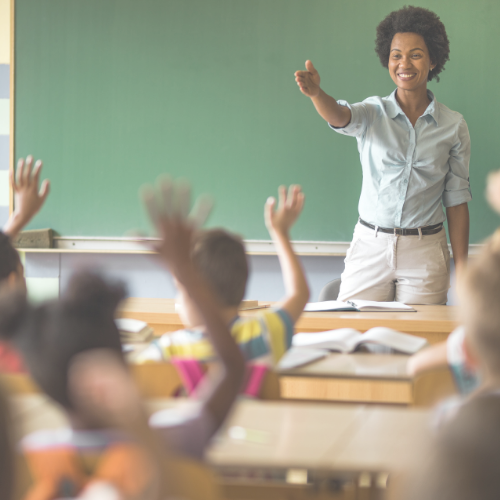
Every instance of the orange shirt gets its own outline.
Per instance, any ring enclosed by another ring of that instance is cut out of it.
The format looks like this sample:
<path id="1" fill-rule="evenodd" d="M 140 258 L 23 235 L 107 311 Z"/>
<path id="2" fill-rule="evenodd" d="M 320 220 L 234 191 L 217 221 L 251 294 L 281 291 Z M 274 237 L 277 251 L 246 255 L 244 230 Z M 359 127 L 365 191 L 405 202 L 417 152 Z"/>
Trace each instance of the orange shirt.
<path id="1" fill-rule="evenodd" d="M 110 484 L 125 498 L 138 498 L 149 489 L 154 481 L 153 468 L 149 458 L 142 448 L 131 441 L 112 441 L 101 450 L 94 446 L 77 446 L 71 442 L 72 431 L 42 431 L 26 437 L 22 443 L 22 448 L 34 483 L 23 500 L 52 500 L 58 498 L 75 496 L 81 493 L 88 486 L 97 482 L 105 482 Z M 91 430 L 74 433 L 81 435 L 93 437 Z M 102 436 L 98 431 L 95 435 Z"/>

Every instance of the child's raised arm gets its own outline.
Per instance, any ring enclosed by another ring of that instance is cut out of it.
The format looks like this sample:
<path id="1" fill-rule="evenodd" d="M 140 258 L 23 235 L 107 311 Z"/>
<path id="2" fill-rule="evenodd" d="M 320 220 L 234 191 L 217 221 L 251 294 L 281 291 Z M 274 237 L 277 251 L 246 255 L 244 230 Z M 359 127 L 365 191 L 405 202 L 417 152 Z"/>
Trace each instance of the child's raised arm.
<path id="1" fill-rule="evenodd" d="M 16 174 L 10 173 L 10 181 L 14 194 L 14 210 L 3 229 L 4 233 L 8 235 L 13 240 L 21 230 L 33 217 L 42 207 L 50 191 L 50 184 L 48 180 L 44 180 L 39 189 L 39 182 L 42 165 L 41 161 L 37 160 L 33 169 L 33 156 L 27 156 L 26 161 L 22 158 L 18 162 Z"/>
<path id="2" fill-rule="evenodd" d="M 278 206 L 275 210 L 276 200 L 271 196 L 267 201 L 265 207 L 265 221 L 269 232 L 275 244 L 281 267 L 287 296 L 280 302 L 280 307 L 288 312 L 294 324 L 301 314 L 309 298 L 309 288 L 301 264 L 292 247 L 289 236 L 289 231 L 301 213 L 304 203 L 304 196 L 299 185 L 291 185 L 287 193 L 286 186 L 280 186 Z"/>
<path id="3" fill-rule="evenodd" d="M 295 79 L 302 93 L 310 98 L 321 117 L 335 127 L 342 128 L 349 124 L 351 117 L 351 112 L 349 108 L 339 105 L 335 99 L 324 92 L 320 87 L 320 77 L 318 72 L 315 68 L 310 60 L 307 60 L 305 64 L 307 70 L 295 71 Z"/>
<path id="4" fill-rule="evenodd" d="M 143 198 L 151 219 L 157 230 L 161 240 L 155 247 L 161 259 L 175 277 L 183 286 L 194 302 L 206 327 L 206 331 L 221 362 L 221 368 L 209 381 L 203 392 L 199 394 L 203 407 L 211 416 L 214 427 L 213 432 L 221 425 L 238 394 L 244 379 L 245 369 L 245 362 L 241 352 L 230 333 L 220 314 L 221 306 L 216 299 L 215 295 L 201 275 L 196 269 L 191 258 L 192 243 L 197 224 L 204 221 L 209 211 L 203 201 L 195 207 L 194 214 L 188 216 L 190 201 L 190 191 L 187 185 L 179 183 L 175 184 L 166 178 L 161 181 L 158 190 L 148 187 L 143 190 Z"/>
<path id="5" fill-rule="evenodd" d="M 447 347 L 446 341 L 431 346 L 424 349 L 411 356 L 408 361 L 407 368 L 408 375 L 416 376 L 426 371 L 434 369 L 448 366 Z"/>

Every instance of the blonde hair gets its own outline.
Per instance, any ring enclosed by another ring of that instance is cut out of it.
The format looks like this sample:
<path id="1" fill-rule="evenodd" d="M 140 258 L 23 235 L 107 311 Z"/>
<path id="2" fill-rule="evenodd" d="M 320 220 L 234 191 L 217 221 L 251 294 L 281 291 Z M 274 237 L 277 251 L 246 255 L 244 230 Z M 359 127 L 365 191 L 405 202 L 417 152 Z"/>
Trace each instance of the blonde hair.
<path id="1" fill-rule="evenodd" d="M 460 286 L 460 295 L 462 299 L 462 312 L 468 339 L 476 351 L 481 363 L 486 365 L 487 369 L 494 373 L 500 373 L 500 232 L 497 231 L 487 242 L 480 255 L 471 263 L 464 279 Z"/>
<path id="2" fill-rule="evenodd" d="M 418 463 L 408 475 L 405 481 L 391 498 L 402 500 L 468 500 L 472 499 L 493 500 L 500 498 L 500 475 L 498 471 L 498 460 L 500 456 L 500 434 L 498 430 L 500 419 L 500 397 L 495 393 L 476 397 L 460 407 L 456 415 L 434 434 L 425 455 L 419 457 Z"/>

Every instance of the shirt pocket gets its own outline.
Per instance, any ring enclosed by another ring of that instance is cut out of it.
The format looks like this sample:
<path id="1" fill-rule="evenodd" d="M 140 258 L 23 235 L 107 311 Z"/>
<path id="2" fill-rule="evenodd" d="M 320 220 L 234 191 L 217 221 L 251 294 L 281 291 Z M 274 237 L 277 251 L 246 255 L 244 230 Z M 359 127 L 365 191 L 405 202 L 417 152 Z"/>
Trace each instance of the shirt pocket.
<path id="1" fill-rule="evenodd" d="M 447 244 L 440 241 L 435 241 L 432 250 L 435 257 L 435 264 L 437 268 L 437 272 L 441 274 L 448 274 L 450 271 L 450 252 Z"/>

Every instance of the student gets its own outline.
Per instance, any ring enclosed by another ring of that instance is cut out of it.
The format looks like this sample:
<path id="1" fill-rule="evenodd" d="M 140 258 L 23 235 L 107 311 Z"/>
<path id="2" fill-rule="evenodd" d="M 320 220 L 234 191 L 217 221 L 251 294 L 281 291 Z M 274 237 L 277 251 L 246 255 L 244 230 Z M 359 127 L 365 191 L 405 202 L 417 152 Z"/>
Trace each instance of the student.
<path id="1" fill-rule="evenodd" d="M 95 422 L 99 427 L 118 430 L 127 436 L 125 446 L 120 445 L 114 454 L 106 453 L 106 460 L 100 458 L 99 463 L 100 474 L 94 474 L 94 478 L 77 498 L 81 500 L 101 499 L 106 500 L 118 500 L 124 498 L 112 479 L 124 476 L 124 467 L 133 467 L 128 472 L 131 480 L 137 483 L 137 476 L 148 484 L 147 488 L 141 488 L 141 500 L 161 500 L 175 496 L 177 482 L 173 474 L 176 461 L 160 446 L 155 432 L 150 429 L 138 390 L 121 357 L 111 350 L 99 349 L 84 352 L 74 357 L 70 364 L 68 372 L 68 390 L 73 405 L 79 415 L 85 415 L 85 420 Z"/>
<path id="2" fill-rule="evenodd" d="M 309 298 L 309 288 L 300 263 L 291 246 L 289 235 L 290 230 L 302 211 L 304 200 L 304 196 L 299 186 L 291 185 L 288 191 L 282 185 L 279 189 L 279 200 L 277 210 L 275 198 L 270 197 L 265 204 L 265 223 L 275 245 L 283 273 L 286 291 L 286 296 L 274 307 L 249 317 L 240 317 L 237 312 L 243 299 L 248 276 L 248 265 L 243 242 L 239 237 L 221 229 L 214 229 L 202 232 L 196 237 L 192 252 L 193 259 L 201 273 L 214 291 L 220 307 L 221 314 L 244 355 L 246 360 L 252 360 L 271 353 L 274 362 L 277 362 L 290 347 L 295 324 Z M 181 283 L 176 282 L 180 307 L 180 316 L 187 329 L 167 334 L 156 340 L 137 358 L 138 362 L 166 359 L 173 357 L 192 358 L 204 360 L 213 357 L 213 352 L 204 332 L 206 326 L 203 320 L 195 311 L 192 298 Z"/>
<path id="3" fill-rule="evenodd" d="M 484 249 L 476 258 L 475 262 L 471 264 L 458 288 L 460 297 L 463 326 L 454 331 L 444 343 L 427 349 L 416 355 L 410 361 L 410 369 L 414 374 L 435 367 L 448 365 L 452 371 L 459 390 L 462 395 L 474 394 L 500 385 L 500 311 L 496 304 L 500 295 L 500 233 L 497 232 L 485 245 Z"/>
<path id="4" fill-rule="evenodd" d="M 465 334 L 464 344 L 470 364 L 479 376 L 480 384 L 479 392 L 500 391 L 500 310 L 498 306 L 498 299 L 500 295 L 500 240 L 498 232 L 485 246 L 481 253 L 472 264 L 459 288 L 461 303 L 461 309 Z"/>
<path id="5" fill-rule="evenodd" d="M 500 434 L 498 430 L 500 414 L 500 310 L 497 303 L 500 292 L 500 238 L 496 235 L 486 243 L 481 253 L 468 268 L 459 287 L 464 337 L 463 347 L 469 359 L 469 364 L 478 379 L 479 387 L 467 398 L 450 403 L 441 409 L 439 428 L 427 453 L 420 458 L 417 472 L 411 475 L 404 486 L 403 492 L 392 497 L 407 500 L 420 499 L 431 500 L 446 499 L 463 500 L 472 498 L 495 499 L 500 498 L 500 477 L 498 473 L 498 465 L 500 457 Z"/>
<path id="6" fill-rule="evenodd" d="M 86 451 L 114 452 L 113 446 L 120 442 L 113 433 L 88 416 L 77 411 L 68 390 L 68 369 L 75 356 L 94 349 L 110 349 L 123 361 L 119 333 L 114 322 L 114 315 L 118 304 L 124 297 L 123 286 L 106 284 L 99 276 L 87 273 L 73 277 L 61 299 L 35 307 L 29 305 L 24 294 L 20 292 L 7 294 L 0 303 L 0 332 L 3 337 L 10 339 L 20 351 L 31 375 L 40 388 L 67 411 L 72 428 L 63 432 L 47 430 L 25 438 L 23 448 L 36 481 L 32 490 L 50 492 L 40 498 L 55 498 L 71 488 L 78 494 L 92 475 L 78 464 L 76 468 L 64 461 L 57 465 L 46 457 L 62 456 L 64 450 L 70 450 L 71 456 L 84 456 Z M 244 359 L 218 312 L 218 305 L 204 279 L 197 271 L 191 257 L 191 251 L 194 229 L 193 224 L 182 217 L 175 203 L 186 206 L 186 199 L 174 190 L 172 196 L 163 196 L 156 206 L 154 201 L 149 200 L 150 209 L 155 211 L 154 221 L 162 239 L 156 249 L 162 261 L 190 295 L 198 313 L 206 325 L 207 336 L 212 342 L 221 366 L 198 392 L 199 407 L 176 424 L 156 426 L 166 443 L 171 443 L 175 450 L 190 457 L 201 458 L 206 444 L 224 420 L 238 393 L 244 377 Z M 145 485 L 144 475 L 139 474 L 137 482 L 128 477 L 124 471 L 113 483 L 124 494 L 139 494 L 140 487 Z M 172 215 L 162 212 L 164 205 L 171 204 L 175 201 Z M 71 481 L 64 480 L 64 470 L 71 469 Z M 53 464 L 56 469 L 47 471 L 48 463 Z M 131 484 L 132 492 L 125 489 Z"/>
<path id="7" fill-rule="evenodd" d="M 465 328 L 461 326 L 449 335 L 446 341 L 427 348 L 416 354 L 409 360 L 408 367 L 409 373 L 414 376 L 434 368 L 449 366 L 453 374 L 458 390 L 462 395 L 466 395 L 474 391 L 480 384 L 480 376 L 466 339 Z M 496 212 L 500 213 L 500 171 L 489 174 L 486 193 L 487 198 L 491 206 Z M 492 237 L 490 245 L 499 245 L 500 239 L 500 234 L 498 230 Z"/>
<path id="8" fill-rule="evenodd" d="M 25 159 L 19 159 L 16 175 L 10 174 L 11 187 L 14 193 L 14 209 L 3 229 L 0 233 L 0 288 L 7 286 L 11 288 L 25 288 L 25 284 L 23 268 L 19 255 L 10 242 L 15 238 L 24 226 L 36 215 L 43 205 L 50 191 L 50 184 L 48 180 L 44 180 L 39 190 L 39 182 L 42 166 L 42 162 L 38 159 L 33 169 L 33 159 L 31 155 Z"/>
<path id="9" fill-rule="evenodd" d="M 470 139 L 467 125 L 462 115 L 439 103 L 427 86 L 428 81 L 439 78 L 449 57 L 449 42 L 444 25 L 435 13 L 420 7 L 406 6 L 390 14 L 378 24 L 375 49 L 382 65 L 386 69 L 397 88 L 387 97 L 374 96 L 353 104 L 335 100 L 320 88 L 320 76 L 311 61 L 306 61 L 306 70 L 294 73 L 301 93 L 309 97 L 321 117 L 338 133 L 356 138 L 363 172 L 363 181 L 359 205 L 359 221 L 355 228 L 353 240 L 346 256 L 338 300 L 359 299 L 382 301 L 399 301 L 412 304 L 446 304 L 449 285 L 449 253 L 443 221 L 447 218 L 456 269 L 461 271 L 467 261 L 469 226 L 468 203 L 471 199 L 469 179 Z M 356 77 L 366 80 L 366 73 Z M 338 64 L 336 70 L 344 70 Z"/>
<path id="10" fill-rule="evenodd" d="M 497 429 L 500 418 L 500 394 L 496 392 L 483 395 L 473 399 L 462 406 L 456 416 L 434 436 L 425 455 L 421 455 L 412 471 L 406 477 L 391 493 L 388 498 L 396 500 L 468 500 L 472 499 L 493 500 L 500 498 L 500 477 L 498 470 L 500 455 L 500 434 Z"/>
<path id="11" fill-rule="evenodd" d="M 12 241 L 26 224 L 37 214 L 43 205 L 50 191 L 50 183 L 45 179 L 39 189 L 39 182 L 42 166 L 42 162 L 38 159 L 33 168 L 33 157 L 29 156 L 25 159 L 18 160 L 16 175 L 10 174 L 10 180 L 15 202 L 14 210 L 0 235 L 0 290 L 7 288 L 13 290 L 18 288 L 26 292 L 26 286 L 23 266 L 17 250 L 12 246 Z M 22 364 L 18 354 L 5 342 L 1 342 L 0 347 L 0 371 L 15 372 L 22 370 Z"/>

